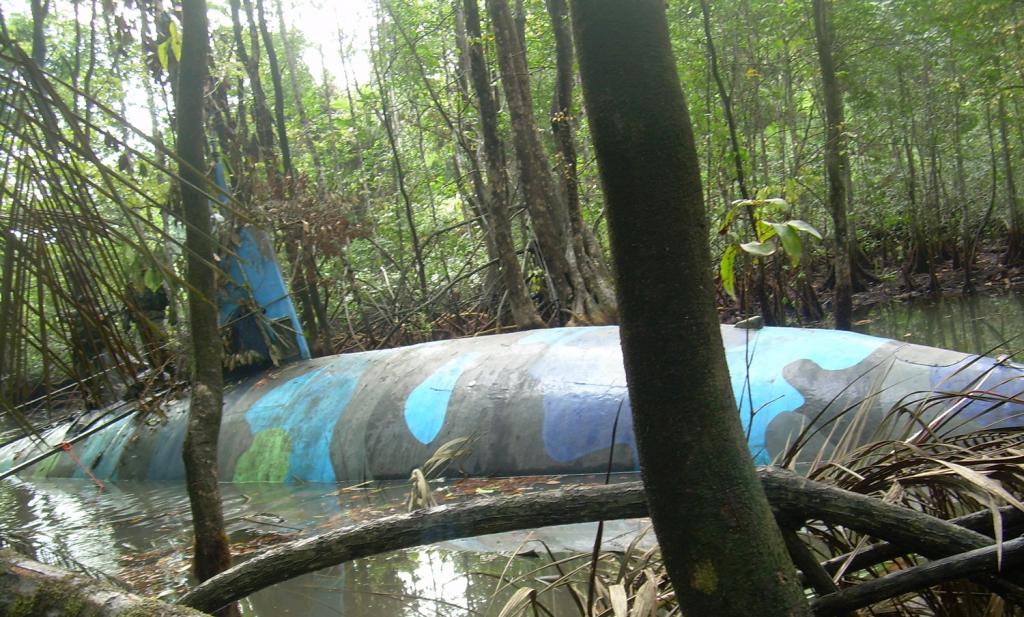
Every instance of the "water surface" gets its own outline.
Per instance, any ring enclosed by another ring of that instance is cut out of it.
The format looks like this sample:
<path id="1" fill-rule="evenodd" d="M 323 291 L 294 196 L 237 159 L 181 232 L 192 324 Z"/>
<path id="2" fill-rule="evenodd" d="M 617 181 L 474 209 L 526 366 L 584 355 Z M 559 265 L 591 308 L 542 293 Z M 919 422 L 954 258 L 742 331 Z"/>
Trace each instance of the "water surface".
<path id="1" fill-rule="evenodd" d="M 1020 352 L 1024 347 L 1024 294 L 949 296 L 935 299 L 923 299 L 907 302 L 895 302 L 873 306 L 857 312 L 855 330 L 861 332 L 887 338 L 970 353 L 996 356 Z M 1019 361 L 1021 356 L 1014 356 Z"/>
<path id="2" fill-rule="evenodd" d="M 594 542 L 595 525 L 571 525 L 521 533 L 499 534 L 398 551 L 333 567 L 286 582 L 254 594 L 241 603 L 244 615 L 269 617 L 279 615 L 370 617 L 427 615 L 495 615 L 519 585 L 544 586 L 536 577 L 555 574 L 549 565 L 548 548 L 560 557 L 578 551 L 588 551 Z M 69 479 L 28 482 L 13 478 L 0 482 L 0 537 L 3 543 L 43 561 L 112 581 L 146 594 L 170 598 L 192 584 L 188 573 L 191 535 L 188 499 L 183 486 L 171 483 L 109 483 L 101 490 L 88 480 Z M 226 523 L 235 551 L 248 554 L 280 541 L 294 539 L 404 510 L 408 487 L 401 483 L 367 488 L 348 488 L 325 484 L 222 484 Z M 460 483 L 435 485 L 437 497 L 524 492 L 550 488 L 562 482 L 575 483 L 578 479 L 537 479 L 470 480 Z M 648 524 L 644 520 L 612 522 L 606 530 L 605 549 L 621 550 Z M 544 601 L 555 614 L 571 614 L 571 598 L 558 593 Z M 501 579 L 523 579 L 499 590 Z"/>

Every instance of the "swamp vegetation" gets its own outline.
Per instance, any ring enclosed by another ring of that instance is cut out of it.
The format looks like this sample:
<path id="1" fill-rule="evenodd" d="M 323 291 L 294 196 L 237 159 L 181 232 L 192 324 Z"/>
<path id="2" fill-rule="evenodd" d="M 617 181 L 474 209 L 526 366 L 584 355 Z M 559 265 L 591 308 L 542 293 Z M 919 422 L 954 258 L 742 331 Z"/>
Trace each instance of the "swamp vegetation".
<path id="1" fill-rule="evenodd" d="M 31 435 L 49 418 L 132 398 L 150 421 L 159 421 L 162 395 L 208 386 L 207 411 L 217 413 L 221 367 L 234 374 L 279 363 L 239 353 L 209 319 L 216 281 L 206 280 L 237 247 L 243 224 L 270 233 L 314 356 L 516 329 L 623 322 L 629 337 L 651 341 L 691 306 L 729 321 L 759 315 L 770 325 L 815 324 L 857 327 L 853 304 L 885 296 L 1017 290 L 1024 281 L 1024 212 L 1018 196 L 1024 147 L 1024 6 L 997 0 L 815 0 L 637 3 L 665 22 L 669 64 L 636 67 L 653 85 L 677 80 L 686 100 L 659 86 L 609 107 L 619 86 L 591 62 L 608 50 L 580 35 L 599 22 L 598 0 L 376 0 L 330 24 L 327 40 L 297 18 L 310 12 L 291 0 L 165 1 L 32 0 L 29 7 L 0 5 L 0 247 L 0 399 L 4 421 Z M 796 511 L 768 498 L 782 529 L 777 552 L 799 565 L 814 613 L 839 615 L 880 600 L 879 613 L 944 615 L 1015 614 L 1024 595 L 1016 575 L 995 566 L 1020 559 L 1013 538 L 1022 491 L 1021 436 L 1014 432 L 961 436 L 952 430 L 902 435 L 837 452 L 802 471 L 812 480 L 876 498 L 864 515 L 898 504 L 934 535 L 919 545 L 899 529 L 862 528 L 835 513 Z M 630 549 L 569 571 L 554 557 L 555 582 L 526 573 L 497 615 L 549 613 L 543 592 L 560 587 L 583 615 L 664 615 L 681 610 L 658 554 Z M 692 125 L 686 154 L 658 157 L 619 134 L 626 120 L 647 140 L 661 122 L 671 139 Z M 205 579 L 228 564 L 219 505 L 199 546 L 213 554 Z M 625 249 L 659 244 L 674 229 L 682 257 L 624 262 Z M 940 520 L 990 512 L 968 532 Z M 734 585 L 697 572 L 694 589 Z M 215 442 L 215 415 L 195 435 Z M 667 452 L 645 461 L 645 469 L 671 463 Z M 688 199 L 685 211 L 671 208 L 676 189 Z M 258 306 L 248 306 L 246 317 L 263 320 Z M 220 501 L 214 482 L 203 501 Z M 717 387 L 708 368 L 707 401 Z M 663 169 L 684 160 L 678 177 Z M 663 483 L 659 500 L 675 494 Z M 654 498 L 651 510 L 672 508 Z"/>

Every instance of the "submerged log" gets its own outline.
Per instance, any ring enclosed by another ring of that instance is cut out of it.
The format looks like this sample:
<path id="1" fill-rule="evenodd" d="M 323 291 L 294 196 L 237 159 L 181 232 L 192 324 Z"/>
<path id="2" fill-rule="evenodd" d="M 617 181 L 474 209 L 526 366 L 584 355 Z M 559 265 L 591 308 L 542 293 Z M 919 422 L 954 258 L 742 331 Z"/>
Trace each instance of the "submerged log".
<path id="1" fill-rule="evenodd" d="M 612 485 L 580 487 L 522 495 L 486 498 L 392 516 L 323 533 L 319 535 L 278 546 L 199 585 L 179 599 L 180 603 L 210 612 L 271 585 L 321 569 L 371 555 L 445 540 L 552 525 L 646 516 L 647 509 L 641 482 Z M 778 469 L 760 468 L 759 472 L 776 517 L 790 523 L 815 519 L 842 526 L 902 546 L 904 553 L 916 553 L 935 559 L 990 546 L 993 539 L 947 521 L 855 493 L 817 483 Z M 992 580 L 992 587 L 1019 600 L 1024 594 L 1013 583 Z"/>
<path id="2" fill-rule="evenodd" d="M 97 617 L 202 617 L 206 614 L 185 606 L 173 605 L 150 598 L 144 598 L 115 588 L 107 584 L 51 566 L 37 562 L 10 550 L 0 550 L 0 615 L 21 616 L 45 615 L 51 617 L 76 617 L 82 615 Z"/>

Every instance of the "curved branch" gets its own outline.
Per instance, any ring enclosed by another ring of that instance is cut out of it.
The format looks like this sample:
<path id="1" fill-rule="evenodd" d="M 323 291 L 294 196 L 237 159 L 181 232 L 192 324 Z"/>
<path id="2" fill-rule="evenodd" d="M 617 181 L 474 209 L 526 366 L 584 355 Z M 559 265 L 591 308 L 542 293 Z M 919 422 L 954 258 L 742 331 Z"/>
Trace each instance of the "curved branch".
<path id="1" fill-rule="evenodd" d="M 634 482 L 615 485 L 580 487 L 524 495 L 493 497 L 382 518 L 371 522 L 351 526 L 278 546 L 197 586 L 180 598 L 179 603 L 210 612 L 270 585 L 314 571 L 370 555 L 457 538 L 554 525 L 647 516 L 647 509 L 642 483 Z M 989 546 L 992 539 L 943 520 L 851 492 L 818 483 L 785 471 L 763 467 L 758 471 L 776 517 L 788 521 L 820 519 L 901 545 L 905 552 L 916 552 L 933 559 Z"/>
<path id="2" fill-rule="evenodd" d="M 828 615 L 846 613 L 865 607 L 882 600 L 954 580 L 985 574 L 994 574 L 1010 566 L 1017 566 L 1024 562 L 1024 538 L 1018 538 L 1002 544 L 1002 565 L 997 564 L 997 546 L 991 546 L 966 552 L 903 570 L 812 600 L 811 607 L 816 615 Z"/>
<path id="3" fill-rule="evenodd" d="M 196 608 L 202 607 L 219 608 L 268 586 L 304 574 L 359 558 L 394 550 L 465 537 L 545 526 L 610 519 L 643 517 L 648 514 L 642 485 L 638 482 L 625 484 L 571 488 L 518 496 L 485 498 L 403 514 L 389 516 L 278 546 L 197 586 L 179 599 L 177 603 Z"/>
<path id="4" fill-rule="evenodd" d="M 845 569 L 852 572 L 862 570 L 874 565 L 906 554 L 905 549 L 887 542 L 878 542 L 864 548 L 851 557 L 849 553 L 825 560 L 821 565 L 829 574 L 834 575 L 845 565 Z M 949 520 L 953 523 L 961 527 L 993 537 L 994 532 L 992 511 L 984 510 Z M 999 509 L 1004 537 L 1014 537 L 1022 531 L 1021 527 L 1024 523 L 1024 513 L 1011 505 Z"/>

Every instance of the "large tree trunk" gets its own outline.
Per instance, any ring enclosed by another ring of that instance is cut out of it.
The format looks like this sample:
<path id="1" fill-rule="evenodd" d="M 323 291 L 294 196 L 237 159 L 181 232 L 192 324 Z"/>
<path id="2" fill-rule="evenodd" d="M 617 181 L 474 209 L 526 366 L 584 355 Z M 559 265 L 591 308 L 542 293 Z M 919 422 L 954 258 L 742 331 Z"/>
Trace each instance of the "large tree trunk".
<path id="1" fill-rule="evenodd" d="M 493 97 L 481 40 L 481 30 L 477 0 L 462 0 L 467 36 L 467 54 L 472 87 L 476 97 L 483 143 L 483 153 L 487 174 L 483 204 L 488 231 L 493 240 L 500 274 L 503 284 L 509 295 L 509 305 L 515 325 L 523 329 L 541 327 L 543 324 L 529 296 L 516 255 L 508 213 L 509 209 L 508 182 L 505 165 L 503 145 L 498 131 L 497 105 Z"/>
<path id="2" fill-rule="evenodd" d="M 829 206 L 834 224 L 835 282 L 833 290 L 835 322 L 836 329 L 847 330 L 852 329 L 852 306 L 851 247 L 848 231 L 845 171 L 849 164 L 846 148 L 845 125 L 842 94 L 836 74 L 832 53 L 832 31 L 829 19 L 827 0 L 812 0 L 815 25 L 817 51 L 821 70 L 825 105 L 826 127 L 825 160 L 829 191 Z"/>
<path id="3" fill-rule="evenodd" d="M 640 461 L 652 519 L 683 615 L 807 615 L 807 604 L 753 467 L 734 401 L 715 308 L 706 213 L 702 199 L 699 162 L 669 36 L 663 0 L 573 0 L 573 20 L 585 100 L 607 204 L 622 316 L 621 335 Z"/>
<path id="4" fill-rule="evenodd" d="M 207 184 L 204 157 L 204 108 L 208 45 L 206 0 L 184 0 L 182 15 L 182 47 L 177 106 L 177 153 L 180 158 L 181 191 L 186 227 L 187 271 L 193 362 L 192 394 L 183 456 L 195 535 L 194 573 L 201 582 L 230 566 L 230 549 L 225 533 L 218 480 L 217 447 L 221 421 L 223 388 L 222 373 L 222 351 L 217 312 L 214 249 L 209 201 L 203 189 Z"/>

